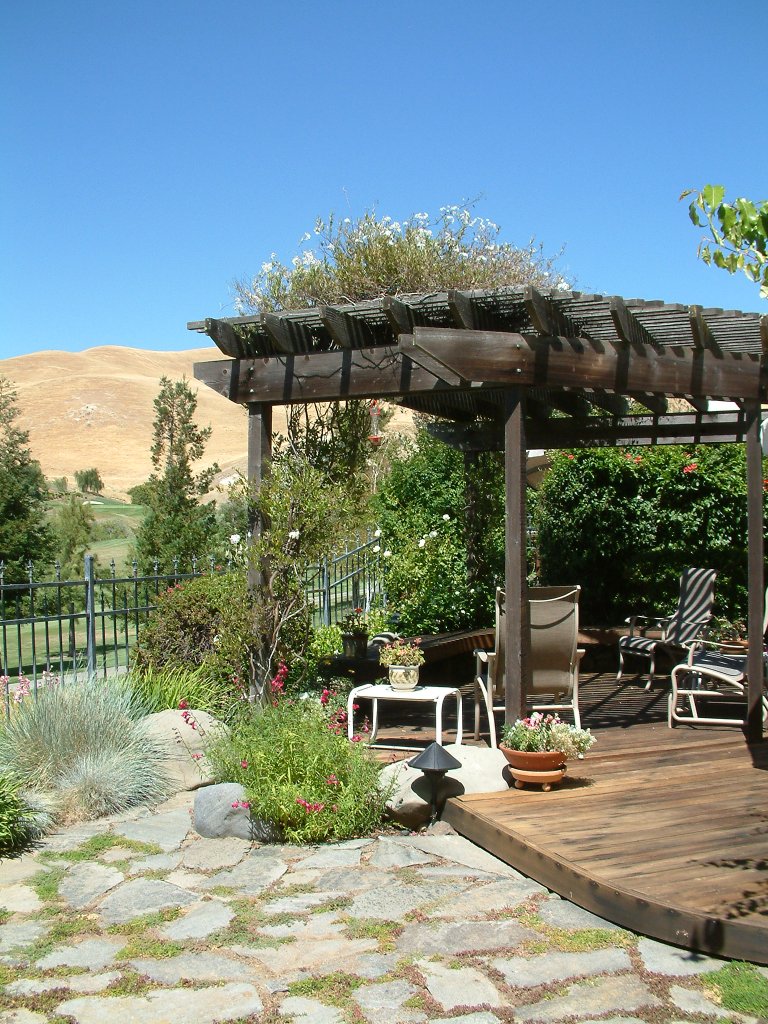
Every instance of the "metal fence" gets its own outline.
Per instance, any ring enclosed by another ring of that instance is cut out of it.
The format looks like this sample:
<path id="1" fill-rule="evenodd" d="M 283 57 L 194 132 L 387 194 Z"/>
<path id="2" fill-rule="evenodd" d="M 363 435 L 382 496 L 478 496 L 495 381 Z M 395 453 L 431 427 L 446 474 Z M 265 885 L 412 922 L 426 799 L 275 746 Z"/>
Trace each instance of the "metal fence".
<path id="1" fill-rule="evenodd" d="M 127 669 L 139 632 L 154 611 L 159 593 L 185 580 L 222 571 L 213 559 L 192 561 L 191 571 L 139 575 L 135 562 L 130 575 L 118 576 L 113 562 L 108 576 L 96 577 L 94 556 L 86 556 L 83 579 L 61 580 L 58 567 L 54 581 L 35 581 L 33 565 L 28 565 L 28 579 L 22 583 L 6 583 L 0 562 L 0 661 L 3 675 L 10 684 L 2 688 L 8 713 L 10 688 L 20 679 L 34 692 L 51 676 L 105 675 Z M 330 556 L 311 568 L 306 579 L 307 596 L 311 604 L 314 625 L 329 624 L 356 607 L 369 608 L 381 589 L 378 543 L 371 537 L 340 553 Z"/>

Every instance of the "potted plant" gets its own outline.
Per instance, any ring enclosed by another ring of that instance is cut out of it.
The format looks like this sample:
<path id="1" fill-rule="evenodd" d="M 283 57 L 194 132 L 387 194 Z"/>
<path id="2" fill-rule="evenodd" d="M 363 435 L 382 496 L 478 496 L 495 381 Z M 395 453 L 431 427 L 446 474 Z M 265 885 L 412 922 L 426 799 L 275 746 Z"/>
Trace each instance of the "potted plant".
<path id="1" fill-rule="evenodd" d="M 367 657 L 368 629 L 366 618 L 362 607 L 356 607 L 337 623 L 342 631 L 342 651 L 344 656 L 350 658 L 363 659 Z"/>
<path id="2" fill-rule="evenodd" d="M 512 724 L 504 727 L 499 747 L 506 757 L 517 788 L 522 788 L 525 782 L 534 782 L 542 784 L 543 789 L 549 791 L 552 783 L 561 781 L 567 769 L 566 760 L 574 756 L 581 758 L 597 739 L 588 731 L 562 721 L 557 714 L 545 714 L 535 711 L 530 717 L 519 719 Z"/>
<path id="3" fill-rule="evenodd" d="M 407 690 L 415 689 L 418 684 L 419 668 L 424 662 L 424 654 L 420 646 L 421 640 L 417 638 L 410 640 L 398 638 L 380 647 L 379 655 L 380 664 L 388 668 L 390 686 L 394 689 Z"/>
<path id="4" fill-rule="evenodd" d="M 706 633 L 707 640 L 718 644 L 719 648 L 723 653 L 736 654 L 743 654 L 748 650 L 747 631 L 747 626 L 745 621 L 741 619 L 735 619 L 731 621 L 725 618 L 713 617 Z"/>

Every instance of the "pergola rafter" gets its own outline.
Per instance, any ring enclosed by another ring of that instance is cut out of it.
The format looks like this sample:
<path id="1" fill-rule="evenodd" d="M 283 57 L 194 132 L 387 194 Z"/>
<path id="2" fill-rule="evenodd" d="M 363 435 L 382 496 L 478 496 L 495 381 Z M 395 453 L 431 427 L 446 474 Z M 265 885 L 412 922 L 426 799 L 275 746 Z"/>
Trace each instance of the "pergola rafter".
<path id="1" fill-rule="evenodd" d="M 269 448 L 266 437 L 272 405 L 372 398 L 388 399 L 449 421 L 441 428 L 445 439 L 466 451 L 505 450 L 508 615 L 506 621 L 511 683 L 507 695 L 509 716 L 521 712 L 527 672 L 524 531 L 526 447 L 544 448 L 747 441 L 749 540 L 749 629 L 758 636 L 762 626 L 763 566 L 762 476 L 760 454 L 760 410 L 768 395 L 768 317 L 742 312 L 528 287 L 391 296 L 356 303 L 193 322 L 187 327 L 209 335 L 228 359 L 195 365 L 195 376 L 234 402 L 249 407 L 249 473 L 258 478 Z M 760 704 L 763 654 L 756 643 L 750 647 L 748 733 L 753 740 L 762 735 Z M 736 403 L 732 412 L 708 412 L 712 398 Z M 689 411 L 669 413 L 670 399 L 685 399 Z M 647 410 L 644 414 L 627 415 L 630 398 Z"/>

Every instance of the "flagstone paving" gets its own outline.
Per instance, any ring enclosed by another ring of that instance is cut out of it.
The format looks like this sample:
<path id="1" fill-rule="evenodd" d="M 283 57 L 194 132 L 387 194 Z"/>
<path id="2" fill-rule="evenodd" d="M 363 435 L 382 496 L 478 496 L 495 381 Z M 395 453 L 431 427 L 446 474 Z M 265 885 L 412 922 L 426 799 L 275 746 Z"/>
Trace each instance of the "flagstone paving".
<path id="1" fill-rule="evenodd" d="M 704 1024 L 757 1022 L 718 1006 L 705 975 L 723 962 L 632 935 L 556 896 L 455 834 L 387 835 L 321 847 L 262 846 L 235 839 L 203 839 L 190 829 L 191 795 L 181 794 L 153 814 L 142 811 L 60 831 L 32 854 L 0 867 L 0 1024 L 208 1024 L 231 1021 L 241 1024 L 405 1024 L 428 1021 L 432 1024 L 592 1024 Z"/>

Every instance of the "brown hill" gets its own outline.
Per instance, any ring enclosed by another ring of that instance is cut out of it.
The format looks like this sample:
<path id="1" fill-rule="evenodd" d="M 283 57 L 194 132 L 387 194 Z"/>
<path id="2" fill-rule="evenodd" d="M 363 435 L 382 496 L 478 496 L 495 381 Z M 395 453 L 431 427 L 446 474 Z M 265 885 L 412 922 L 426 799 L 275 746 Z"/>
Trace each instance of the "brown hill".
<path id="1" fill-rule="evenodd" d="M 129 488 L 146 480 L 152 471 L 150 452 L 154 414 L 153 401 L 158 395 L 161 376 L 176 380 L 186 377 L 198 397 L 196 420 L 199 426 L 212 426 L 212 435 L 199 469 L 218 461 L 224 477 L 245 469 L 247 448 L 247 412 L 193 379 L 193 363 L 223 357 L 215 347 L 173 352 L 158 352 L 111 346 L 93 348 L 77 353 L 46 351 L 0 361 L 0 373 L 12 381 L 18 394 L 19 425 L 29 431 L 31 451 L 48 479 L 65 476 L 73 489 L 75 472 L 92 467 L 99 469 L 108 497 L 125 497 Z"/>
<path id="2" fill-rule="evenodd" d="M 221 469 L 219 483 L 245 471 L 247 458 L 247 412 L 193 379 L 193 363 L 224 357 L 214 346 L 175 352 L 160 352 L 113 346 L 91 348 L 78 353 L 46 351 L 0 361 L 0 374 L 11 380 L 18 394 L 19 425 L 29 432 L 31 450 L 48 479 L 65 476 L 72 490 L 75 471 L 98 468 L 108 497 L 127 498 L 127 489 L 146 480 L 152 471 L 150 455 L 154 407 L 162 375 L 176 381 L 185 376 L 198 397 L 196 423 L 213 427 L 205 458 L 196 467 L 198 471 L 217 461 Z M 387 429 L 412 433 L 412 416 L 405 410 L 397 410 Z M 285 431 L 285 413 L 275 408 L 274 430 Z"/>

